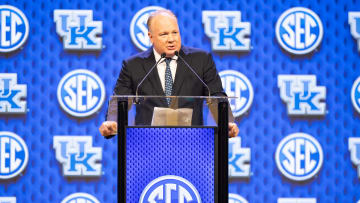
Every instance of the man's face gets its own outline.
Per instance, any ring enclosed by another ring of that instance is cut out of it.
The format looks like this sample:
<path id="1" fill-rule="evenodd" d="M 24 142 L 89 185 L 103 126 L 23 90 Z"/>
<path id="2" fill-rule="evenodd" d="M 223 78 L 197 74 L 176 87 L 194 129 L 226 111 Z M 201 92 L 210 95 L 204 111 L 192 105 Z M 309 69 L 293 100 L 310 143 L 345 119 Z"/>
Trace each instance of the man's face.
<path id="1" fill-rule="evenodd" d="M 154 48 L 159 54 L 166 53 L 166 57 L 170 57 L 174 56 L 174 52 L 180 50 L 181 46 L 181 39 L 179 29 L 176 18 L 175 17 L 165 13 L 166 14 L 160 14 L 153 17 L 149 30 L 148 35 L 152 43 Z"/>

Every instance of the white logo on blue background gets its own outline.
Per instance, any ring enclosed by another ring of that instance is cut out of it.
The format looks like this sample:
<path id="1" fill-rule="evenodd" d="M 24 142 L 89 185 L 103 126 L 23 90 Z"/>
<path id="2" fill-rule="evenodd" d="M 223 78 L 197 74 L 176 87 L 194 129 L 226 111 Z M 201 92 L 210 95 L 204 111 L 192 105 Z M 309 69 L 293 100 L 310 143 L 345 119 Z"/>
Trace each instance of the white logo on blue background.
<path id="1" fill-rule="evenodd" d="M 103 26 L 102 25 L 102 21 L 93 21 L 93 10 L 62 10 L 58 9 L 54 11 L 54 21 L 56 24 L 56 31 L 58 35 L 62 38 L 63 42 L 64 49 L 69 50 L 102 50 L 102 39 L 100 36 L 102 33 Z"/>
<path id="2" fill-rule="evenodd" d="M 0 179 L 9 179 L 14 177 L 20 174 L 24 170 L 27 165 L 29 156 L 27 146 L 22 138 L 12 132 L 0 131 Z"/>
<path id="3" fill-rule="evenodd" d="M 350 152 L 352 164 L 353 163 L 357 168 L 358 177 L 360 178 L 360 138 L 354 137 L 350 137 L 349 140 L 349 145 L 348 147 Z"/>
<path id="4" fill-rule="evenodd" d="M 303 133 L 295 133 L 289 135 L 283 139 L 279 144 L 276 151 L 275 157 L 277 166 L 280 171 L 283 175 L 291 180 L 298 181 L 304 181 L 309 179 L 315 176 L 318 172 L 322 166 L 323 162 L 323 151 L 321 146 L 317 140 L 313 137 L 307 134 Z"/>
<path id="5" fill-rule="evenodd" d="M 65 198 L 65 199 L 60 202 L 63 203 L 100 203 L 100 201 L 98 200 L 93 196 L 89 194 L 85 193 L 73 193 Z"/>
<path id="6" fill-rule="evenodd" d="M 10 52 L 15 50 L 22 46 L 26 41 L 28 37 L 29 29 L 29 24 L 27 19 L 23 12 L 15 7 L 8 5 L 0 5 L 0 52 Z"/>
<path id="7" fill-rule="evenodd" d="M 56 159 L 62 164 L 63 172 L 63 176 L 101 176 L 102 170 L 101 159 L 102 161 L 102 148 L 92 146 L 92 136 L 54 136 L 53 141 L 53 147 L 56 152 Z"/>
<path id="8" fill-rule="evenodd" d="M 90 71 L 83 69 L 79 69 L 70 72 L 65 75 L 61 80 L 58 86 L 57 93 L 58 100 L 62 108 L 68 113 L 73 116 L 78 117 L 84 117 L 92 115 L 100 109 L 104 101 L 105 97 L 105 90 L 104 85 L 101 79 L 94 73 Z"/>
<path id="9" fill-rule="evenodd" d="M 307 8 L 301 7 L 295 7 L 285 11 L 279 18 L 276 24 L 276 36 L 277 40 L 283 49 L 293 54 L 306 54 L 311 52 L 316 49 L 322 40 L 323 34 L 323 26 L 321 21 L 317 14 Z"/>
<path id="10" fill-rule="evenodd" d="M 250 148 L 241 148 L 241 139 L 240 137 L 237 137 L 229 139 L 229 151 L 228 155 L 229 161 L 228 159 L 229 167 L 229 177 L 250 177 Z"/>
<path id="11" fill-rule="evenodd" d="M 360 77 L 358 77 L 353 84 L 351 92 L 351 99 L 353 106 L 359 114 L 360 112 Z"/>
<path id="12" fill-rule="evenodd" d="M 0 203 L 16 203 L 16 197 L 0 197 Z"/>
<path id="13" fill-rule="evenodd" d="M 351 34 L 357 41 L 358 51 L 360 51 L 360 12 L 349 12 L 348 15 L 348 22 L 350 25 Z"/>
<path id="14" fill-rule="evenodd" d="M 278 198 L 278 199 L 277 203 L 316 203 L 316 198 Z"/>
<path id="15" fill-rule="evenodd" d="M 156 6 L 150 6 L 142 9 L 135 14 L 131 21 L 130 26 L 130 35 L 133 42 L 136 46 L 138 48 L 143 51 L 144 51 L 151 47 L 151 42 L 148 36 L 148 32 L 147 21 L 150 14 L 158 10 L 163 10 L 164 8 Z"/>
<path id="16" fill-rule="evenodd" d="M 249 22 L 241 22 L 241 11 L 202 11 L 202 23 L 204 24 L 205 34 L 211 39 L 212 49 L 214 51 L 250 51 L 250 40 L 249 36 L 251 32 L 251 26 Z"/>
<path id="17" fill-rule="evenodd" d="M 139 203 L 157 202 L 161 200 L 164 202 L 176 202 L 180 203 L 184 202 L 201 203 L 201 199 L 199 194 L 194 185 L 187 180 L 181 177 L 169 175 L 167 176 L 162 176 L 156 179 L 149 183 L 143 191 L 141 195 Z"/>
<path id="18" fill-rule="evenodd" d="M 316 116 L 325 115 L 326 111 L 326 105 L 325 101 L 326 97 L 326 86 L 317 86 L 316 75 L 278 75 L 278 86 L 280 89 L 280 96 L 283 102 L 287 103 L 287 111 L 288 115 L 311 115 Z"/>
<path id="19" fill-rule="evenodd" d="M 242 115 L 249 110 L 250 107 L 252 103 L 254 94 L 252 85 L 251 84 L 247 77 L 239 72 L 231 70 L 227 70 L 225 71 L 221 71 L 219 74 L 221 78 L 222 83 L 224 90 L 229 97 L 237 97 L 237 99 L 229 99 L 229 102 L 234 116 L 237 117 Z"/>
<path id="20" fill-rule="evenodd" d="M 228 203 L 248 203 L 248 201 L 246 199 L 239 195 L 233 193 L 229 193 L 229 199 Z"/>
<path id="21" fill-rule="evenodd" d="M 17 74 L 15 73 L 0 73 L 0 114 L 5 113 L 26 113 L 27 109 L 26 100 L 25 100 L 27 96 L 27 86 L 22 84 L 18 84 L 17 81 Z"/>

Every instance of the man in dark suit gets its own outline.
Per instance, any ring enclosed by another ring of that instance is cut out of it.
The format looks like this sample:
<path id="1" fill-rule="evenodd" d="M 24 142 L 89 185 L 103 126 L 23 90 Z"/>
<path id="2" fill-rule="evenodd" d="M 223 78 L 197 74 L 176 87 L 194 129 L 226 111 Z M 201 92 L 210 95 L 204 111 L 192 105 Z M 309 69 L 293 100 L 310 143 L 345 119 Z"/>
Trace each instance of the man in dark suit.
<path id="1" fill-rule="evenodd" d="M 226 96 L 223 90 L 220 77 L 217 73 L 215 65 L 211 55 L 198 49 L 186 47 L 181 45 L 181 39 L 176 16 L 170 10 L 161 10 L 151 14 L 148 20 L 148 26 L 149 30 L 148 35 L 153 45 L 153 47 L 144 52 L 135 55 L 124 61 L 121 72 L 119 76 L 114 90 L 114 94 L 121 95 L 134 95 L 138 85 L 149 71 L 151 67 L 155 65 L 156 61 L 160 60 L 157 66 L 142 83 L 138 90 L 139 95 L 153 95 L 168 96 L 172 95 L 181 96 L 207 96 L 209 93 L 207 89 L 189 68 L 174 54 L 177 50 L 179 54 L 188 63 L 208 86 L 212 96 Z M 169 107 L 171 100 L 161 99 L 149 99 L 137 106 L 135 122 L 139 125 L 150 125 L 154 107 Z M 185 108 L 193 108 L 192 125 L 202 125 L 203 120 L 202 115 L 202 101 L 186 101 L 180 100 L 177 107 Z M 100 127 L 100 131 L 103 136 L 109 136 L 117 129 L 116 122 L 110 121 L 105 121 Z M 229 137 L 237 136 L 238 132 L 238 126 L 234 123 L 229 123 Z M 166 58 L 160 56 L 165 54 Z"/>

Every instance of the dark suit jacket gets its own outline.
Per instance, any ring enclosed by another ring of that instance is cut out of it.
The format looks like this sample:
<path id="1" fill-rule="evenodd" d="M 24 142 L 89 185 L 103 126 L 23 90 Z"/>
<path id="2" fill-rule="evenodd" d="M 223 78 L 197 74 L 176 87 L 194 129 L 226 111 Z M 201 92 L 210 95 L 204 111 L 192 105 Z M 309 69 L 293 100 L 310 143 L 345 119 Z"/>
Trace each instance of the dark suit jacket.
<path id="1" fill-rule="evenodd" d="M 133 56 L 123 62 L 122 69 L 116 83 L 113 94 L 120 95 L 135 95 L 137 86 L 155 63 L 155 59 L 152 47 L 146 51 Z M 220 77 L 217 72 L 212 56 L 210 54 L 198 49 L 182 46 L 182 47 L 179 53 L 184 59 L 195 71 L 209 87 L 212 96 L 224 96 L 226 95 L 223 90 Z M 173 86 L 172 95 L 181 96 L 208 96 L 208 90 L 194 74 L 184 63 L 179 57 L 177 63 L 177 68 Z M 152 116 L 154 107 L 168 107 L 165 99 L 148 99 L 136 107 L 136 116 L 135 121 L 137 125 L 147 125 L 151 124 Z M 166 96 L 162 88 L 157 69 L 156 67 L 140 86 L 138 91 L 138 95 L 155 95 Z M 180 100 L 178 108 L 193 108 L 192 125 L 203 125 L 202 110 L 203 103 L 200 101 Z"/>

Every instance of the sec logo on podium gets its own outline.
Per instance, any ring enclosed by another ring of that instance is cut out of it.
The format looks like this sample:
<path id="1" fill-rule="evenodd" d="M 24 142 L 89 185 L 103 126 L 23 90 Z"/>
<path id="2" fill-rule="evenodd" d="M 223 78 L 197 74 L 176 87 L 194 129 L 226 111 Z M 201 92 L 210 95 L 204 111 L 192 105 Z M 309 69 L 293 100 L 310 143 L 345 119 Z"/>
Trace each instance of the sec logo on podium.
<path id="1" fill-rule="evenodd" d="M 181 203 L 188 202 L 197 203 L 201 203 L 201 199 L 199 194 L 197 190 L 192 183 L 185 179 L 181 177 L 177 176 L 168 175 L 166 176 L 162 176 L 156 179 L 149 183 L 143 191 L 141 195 L 139 203 L 143 203 L 156 202 L 162 200 L 165 202 L 176 202 Z"/>

